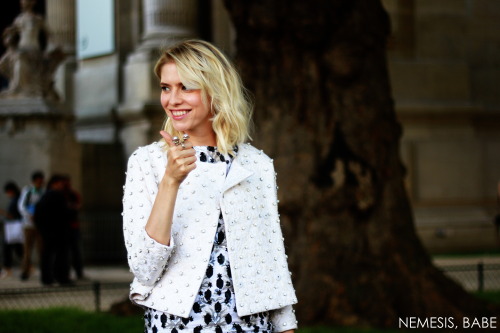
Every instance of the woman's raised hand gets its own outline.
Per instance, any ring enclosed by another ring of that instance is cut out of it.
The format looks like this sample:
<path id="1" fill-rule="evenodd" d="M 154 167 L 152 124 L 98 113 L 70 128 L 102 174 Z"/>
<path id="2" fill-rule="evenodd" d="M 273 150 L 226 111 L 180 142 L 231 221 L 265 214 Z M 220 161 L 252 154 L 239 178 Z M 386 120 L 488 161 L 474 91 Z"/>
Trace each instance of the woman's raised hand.
<path id="1" fill-rule="evenodd" d="M 165 140 L 165 141 L 169 146 L 167 153 L 167 164 L 164 179 L 178 185 L 186 178 L 189 173 L 196 168 L 196 160 L 195 151 L 192 144 L 186 140 L 183 141 L 182 145 L 178 143 L 174 143 L 174 139 L 169 134 L 164 131 L 160 131 L 160 133 Z"/>

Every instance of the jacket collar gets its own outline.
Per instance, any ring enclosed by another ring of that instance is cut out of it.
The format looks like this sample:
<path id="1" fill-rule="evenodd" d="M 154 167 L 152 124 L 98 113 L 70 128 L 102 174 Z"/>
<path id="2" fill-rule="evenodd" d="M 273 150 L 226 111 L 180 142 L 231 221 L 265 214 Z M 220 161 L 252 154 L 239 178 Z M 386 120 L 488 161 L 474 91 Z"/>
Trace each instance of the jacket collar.
<path id="1" fill-rule="evenodd" d="M 243 143 L 243 145 L 239 146 L 240 150 L 236 156 L 232 163 L 228 174 L 222 187 L 222 193 L 233 187 L 254 174 L 254 172 L 244 165 L 249 165 L 247 160 L 246 150 Z"/>

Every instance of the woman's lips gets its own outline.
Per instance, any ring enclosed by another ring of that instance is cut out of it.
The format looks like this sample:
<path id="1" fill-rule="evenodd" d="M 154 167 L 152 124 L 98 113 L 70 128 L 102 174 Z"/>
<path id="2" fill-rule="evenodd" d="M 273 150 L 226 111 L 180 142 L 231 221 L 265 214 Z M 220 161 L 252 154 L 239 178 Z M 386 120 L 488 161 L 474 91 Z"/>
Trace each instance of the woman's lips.
<path id="1" fill-rule="evenodd" d="M 173 120 L 181 120 L 191 111 L 189 110 L 171 110 Z"/>

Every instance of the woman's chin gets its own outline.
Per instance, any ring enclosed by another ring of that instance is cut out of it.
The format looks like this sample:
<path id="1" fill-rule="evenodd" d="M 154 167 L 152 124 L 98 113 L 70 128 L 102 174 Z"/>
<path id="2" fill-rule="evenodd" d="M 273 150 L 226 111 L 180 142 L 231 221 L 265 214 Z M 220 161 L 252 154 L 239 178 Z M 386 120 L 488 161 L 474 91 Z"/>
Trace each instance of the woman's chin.
<path id="1" fill-rule="evenodd" d="M 186 126 L 179 125 L 173 124 L 173 127 L 176 131 L 181 132 L 185 132 L 189 130 L 190 129 Z"/>

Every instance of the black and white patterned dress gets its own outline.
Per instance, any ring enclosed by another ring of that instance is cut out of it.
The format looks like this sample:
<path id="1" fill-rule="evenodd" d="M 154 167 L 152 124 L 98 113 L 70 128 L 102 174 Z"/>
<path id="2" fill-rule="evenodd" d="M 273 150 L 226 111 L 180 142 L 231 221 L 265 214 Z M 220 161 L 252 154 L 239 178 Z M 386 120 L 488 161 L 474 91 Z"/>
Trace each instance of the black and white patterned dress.
<path id="1" fill-rule="evenodd" d="M 273 331 L 273 326 L 269 318 L 269 312 L 261 313 L 243 317 L 239 317 L 236 311 L 236 301 L 233 287 L 223 219 L 220 213 L 212 251 L 205 276 L 188 318 L 183 318 L 149 308 L 145 311 L 145 333 L 179 333 L 184 332 L 205 333 L 248 332 L 261 333 Z M 198 161 L 212 163 L 226 163 L 229 170 L 233 156 L 220 154 L 215 147 L 205 146 L 195 146 Z"/>

